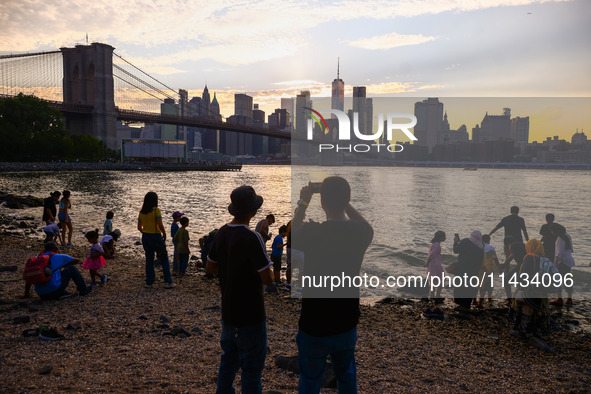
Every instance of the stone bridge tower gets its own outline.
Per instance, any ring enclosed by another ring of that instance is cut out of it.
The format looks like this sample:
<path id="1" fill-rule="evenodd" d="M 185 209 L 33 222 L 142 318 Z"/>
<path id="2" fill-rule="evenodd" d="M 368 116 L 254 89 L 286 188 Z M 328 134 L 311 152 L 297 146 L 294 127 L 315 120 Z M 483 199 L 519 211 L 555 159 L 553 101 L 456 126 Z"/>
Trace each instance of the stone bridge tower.
<path id="1" fill-rule="evenodd" d="M 66 117 L 66 128 L 73 134 L 87 134 L 96 137 L 104 142 L 110 149 L 119 149 L 119 144 L 116 137 L 116 124 L 117 114 L 114 99 L 113 58 L 113 47 L 109 45 L 100 43 L 93 43 L 89 45 L 77 45 L 73 48 L 61 48 L 63 59 L 63 100 L 65 104 L 79 104 L 93 106 L 91 117 L 84 115 L 78 115 L 69 113 Z"/>

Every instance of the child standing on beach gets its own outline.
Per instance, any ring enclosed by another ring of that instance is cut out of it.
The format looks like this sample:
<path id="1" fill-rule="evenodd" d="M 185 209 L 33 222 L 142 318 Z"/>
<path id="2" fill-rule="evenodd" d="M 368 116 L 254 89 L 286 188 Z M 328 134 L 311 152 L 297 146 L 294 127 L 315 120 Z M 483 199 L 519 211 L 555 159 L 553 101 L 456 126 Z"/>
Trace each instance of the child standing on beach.
<path id="1" fill-rule="evenodd" d="M 85 235 L 86 238 L 91 245 L 88 257 L 86 259 L 83 263 L 81 267 L 90 271 L 91 283 L 95 283 L 95 279 L 99 279 L 101 284 L 106 283 L 107 279 L 107 274 L 102 274 L 99 270 L 107 264 L 103 256 L 104 252 L 102 247 L 98 242 L 98 229 L 95 230 L 87 232 Z"/>
<path id="2" fill-rule="evenodd" d="M 107 235 L 113 232 L 113 227 L 112 220 L 114 216 L 114 214 L 112 211 L 108 211 L 106 215 L 106 219 L 104 223 L 103 236 Z"/>
<path id="3" fill-rule="evenodd" d="M 73 246 L 71 242 L 73 230 L 72 222 L 69 213 L 69 209 L 71 208 L 70 193 L 69 189 L 62 192 L 63 196 L 59 203 L 59 207 L 58 218 L 61 225 L 62 231 L 62 246 L 66 239 L 66 230 L 68 230 L 68 241 L 67 246 Z"/>
<path id="4" fill-rule="evenodd" d="M 281 280 L 280 276 L 281 270 L 283 247 L 287 244 L 283 243 L 283 239 L 287 234 L 287 226 L 283 225 L 279 229 L 279 234 L 274 239 L 272 244 L 271 259 L 273 263 L 273 271 L 274 281 L 276 285 L 280 285 Z"/>
<path id="5" fill-rule="evenodd" d="M 483 307 L 484 297 L 486 291 L 488 295 L 488 303 L 492 303 L 492 293 L 493 287 L 489 275 L 499 270 L 499 262 L 496 254 L 496 250 L 490 244 L 490 235 L 486 234 L 482 236 L 482 240 L 484 247 L 484 258 L 482 267 L 478 277 L 482 278 L 485 275 L 485 280 L 481 283 L 480 290 L 480 297 L 477 307 Z"/>
<path id="6" fill-rule="evenodd" d="M 427 271 L 428 275 L 432 278 L 436 276 L 440 278 L 444 271 L 443 269 L 441 254 L 441 247 L 440 243 L 446 241 L 446 236 L 445 232 L 441 231 L 437 231 L 434 235 L 434 237 L 431 241 L 431 245 L 425 265 L 428 269 Z M 440 297 L 442 288 L 441 284 L 434 289 L 430 291 L 430 298 L 436 301 L 444 301 Z"/>
<path id="7" fill-rule="evenodd" d="M 172 214 L 173 220 L 171 227 L 171 237 L 173 244 L 173 274 L 179 274 L 179 257 L 177 247 L 178 244 L 175 238 L 176 233 L 179 229 L 178 223 L 184 214 L 178 211 L 176 211 Z"/>
<path id="8" fill-rule="evenodd" d="M 174 237 L 175 242 L 175 249 L 178 254 L 178 270 L 180 275 L 186 275 L 189 257 L 190 252 L 188 244 L 189 239 L 189 234 L 187 230 L 187 226 L 189 225 L 189 219 L 183 216 L 180 219 L 181 228 L 177 231 Z"/>

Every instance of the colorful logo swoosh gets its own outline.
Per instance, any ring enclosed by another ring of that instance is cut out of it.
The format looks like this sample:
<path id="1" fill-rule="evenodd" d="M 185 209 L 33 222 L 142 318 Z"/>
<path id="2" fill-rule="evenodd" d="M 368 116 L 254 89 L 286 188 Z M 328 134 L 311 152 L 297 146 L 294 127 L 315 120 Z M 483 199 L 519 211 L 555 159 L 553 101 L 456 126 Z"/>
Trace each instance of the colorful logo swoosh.
<path id="1" fill-rule="evenodd" d="M 303 108 L 312 112 L 309 114 L 316 122 L 322 131 L 323 129 L 325 134 L 328 133 L 328 127 L 326 122 L 324 118 L 319 112 L 314 110 L 314 109 L 307 107 Z M 324 129 L 320 122 L 321 120 L 324 125 Z"/>

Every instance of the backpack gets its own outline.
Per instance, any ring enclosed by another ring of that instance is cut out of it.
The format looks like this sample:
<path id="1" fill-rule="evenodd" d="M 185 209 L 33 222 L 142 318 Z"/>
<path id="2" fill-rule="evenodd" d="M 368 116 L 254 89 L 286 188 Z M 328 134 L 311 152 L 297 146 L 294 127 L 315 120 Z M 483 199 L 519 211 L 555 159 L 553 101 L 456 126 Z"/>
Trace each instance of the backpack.
<path id="1" fill-rule="evenodd" d="M 203 246 L 200 251 L 201 252 L 201 256 L 202 262 L 205 266 L 206 263 L 208 254 L 211 249 L 216 232 L 217 234 L 217 229 L 213 230 L 209 233 L 210 234 L 204 236 L 203 241 Z"/>
<path id="2" fill-rule="evenodd" d="M 51 253 L 49 254 L 41 254 L 35 257 L 30 257 L 27 261 L 24 269 L 23 278 L 27 284 L 43 284 L 49 281 L 54 271 L 52 271 L 49 264 L 50 262 L 50 257 L 56 253 Z"/>

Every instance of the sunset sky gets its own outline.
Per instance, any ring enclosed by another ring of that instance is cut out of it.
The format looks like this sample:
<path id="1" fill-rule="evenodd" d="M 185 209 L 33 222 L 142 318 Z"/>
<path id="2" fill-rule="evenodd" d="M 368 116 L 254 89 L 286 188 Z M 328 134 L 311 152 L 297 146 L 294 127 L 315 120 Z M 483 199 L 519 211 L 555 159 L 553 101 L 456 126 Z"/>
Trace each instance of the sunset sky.
<path id="1" fill-rule="evenodd" d="M 311 90 L 313 96 L 329 96 L 331 82 L 336 76 L 337 56 L 341 59 L 340 76 L 345 82 L 348 96 L 356 85 L 367 86 L 368 96 L 461 97 L 591 97 L 591 54 L 589 42 L 591 35 L 591 1 L 525 0 L 451 0 L 429 1 L 414 0 L 322 1 L 213 1 L 85 0 L 71 1 L 3 0 L 0 5 L 0 53 L 46 50 L 83 43 L 87 33 L 90 42 L 103 42 L 114 46 L 117 53 L 170 86 L 189 90 L 189 96 L 199 94 L 206 83 L 211 91 L 216 91 L 225 117 L 233 113 L 233 93 L 248 93 L 269 113 L 279 105 L 279 98 L 293 96 L 303 89 Z M 553 133 L 569 139 L 577 128 L 591 128 L 589 115 Z M 470 121 L 449 113 L 452 129 L 465 122 L 470 130 Z M 549 131 L 533 128 L 531 140 L 540 138 Z M 502 108 L 491 108 L 489 113 L 502 114 Z"/>

